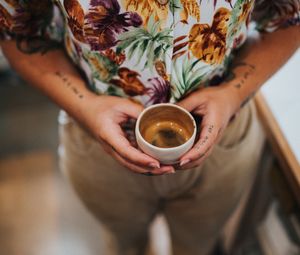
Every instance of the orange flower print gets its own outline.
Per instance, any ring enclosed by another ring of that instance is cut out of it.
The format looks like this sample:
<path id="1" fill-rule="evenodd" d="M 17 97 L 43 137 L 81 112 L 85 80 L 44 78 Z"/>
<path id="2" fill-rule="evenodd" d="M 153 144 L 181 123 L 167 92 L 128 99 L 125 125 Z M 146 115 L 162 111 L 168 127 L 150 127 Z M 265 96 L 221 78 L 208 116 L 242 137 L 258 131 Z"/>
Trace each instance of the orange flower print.
<path id="1" fill-rule="evenodd" d="M 124 1 L 124 5 L 127 11 L 132 11 L 136 12 L 142 17 L 144 25 L 148 25 L 147 24 L 151 15 L 155 15 L 154 16 L 155 21 L 164 21 L 167 19 L 169 6 L 168 8 L 168 6 L 169 0 L 122 0 Z"/>
<path id="2" fill-rule="evenodd" d="M 111 79 L 110 82 L 111 83 L 117 86 L 122 88 L 127 95 L 132 96 L 142 95 L 146 93 L 146 89 L 144 85 L 140 80 L 138 77 L 140 74 L 136 72 L 125 67 L 121 67 L 118 71 L 118 76 L 119 74 L 120 79 Z"/>
<path id="3" fill-rule="evenodd" d="M 75 38 L 79 41 L 83 42 L 85 41 L 83 32 L 84 20 L 84 12 L 80 4 L 77 0 L 64 0 L 64 7 L 68 15 L 68 23 L 71 30 Z"/>
<path id="4" fill-rule="evenodd" d="M 181 22 L 185 23 L 187 24 L 188 22 L 187 21 L 189 16 L 193 16 L 197 21 L 198 23 L 200 19 L 200 7 L 197 1 L 195 0 L 181 0 L 181 3 L 183 7 L 183 9 L 180 15 L 181 15 Z"/>
<path id="5" fill-rule="evenodd" d="M 238 22 L 241 23 L 245 21 L 246 19 L 248 24 L 249 20 L 249 16 L 250 16 L 253 5 L 253 0 L 248 0 L 247 2 L 246 0 L 242 7 L 242 11 L 238 19 Z"/>
<path id="6" fill-rule="evenodd" d="M 189 49 L 194 56 L 199 59 L 209 64 L 220 64 L 223 60 L 225 55 L 226 47 L 226 36 L 228 27 L 228 23 L 230 16 L 230 11 L 225 8 L 219 8 L 214 15 L 212 26 L 208 24 L 195 24 L 191 29 L 189 35 Z"/>
<path id="7" fill-rule="evenodd" d="M 169 80 L 169 77 L 166 72 L 166 66 L 164 61 L 158 60 L 156 61 L 155 61 L 154 65 L 157 72 L 164 80 Z"/>
<path id="8" fill-rule="evenodd" d="M 126 57 L 124 53 L 122 52 L 118 54 L 116 54 L 116 52 L 112 49 L 107 49 L 101 53 L 105 56 L 111 61 L 115 63 L 120 66 L 125 60 Z"/>

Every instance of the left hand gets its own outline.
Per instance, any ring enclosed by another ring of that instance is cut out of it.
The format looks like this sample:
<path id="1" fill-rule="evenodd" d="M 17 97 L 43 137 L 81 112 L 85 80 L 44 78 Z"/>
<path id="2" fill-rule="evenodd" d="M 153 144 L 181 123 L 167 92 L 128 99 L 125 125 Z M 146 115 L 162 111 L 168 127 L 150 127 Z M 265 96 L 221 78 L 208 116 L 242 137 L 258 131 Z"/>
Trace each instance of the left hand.
<path id="1" fill-rule="evenodd" d="M 180 158 L 180 169 L 189 169 L 198 166 L 211 154 L 213 147 L 220 139 L 231 118 L 237 111 L 240 107 L 241 101 L 236 91 L 231 87 L 222 85 L 218 87 L 210 87 L 201 89 L 194 92 L 189 95 L 177 104 L 195 115 L 200 115 L 202 119 L 200 126 L 200 135 L 198 141 L 194 144 L 193 148 Z"/>

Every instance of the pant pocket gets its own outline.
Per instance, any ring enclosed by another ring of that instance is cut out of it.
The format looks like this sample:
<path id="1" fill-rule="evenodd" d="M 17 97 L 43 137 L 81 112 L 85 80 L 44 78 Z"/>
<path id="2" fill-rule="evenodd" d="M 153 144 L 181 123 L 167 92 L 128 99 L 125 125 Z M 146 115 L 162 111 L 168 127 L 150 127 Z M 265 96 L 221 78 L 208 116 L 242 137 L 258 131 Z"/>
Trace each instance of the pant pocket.
<path id="1" fill-rule="evenodd" d="M 218 171 L 216 174 L 224 175 L 236 172 L 236 176 L 245 172 L 253 172 L 260 158 L 265 139 L 264 133 L 261 125 L 257 117 L 254 103 L 250 103 L 248 110 L 240 114 L 245 114 L 244 116 L 240 116 L 239 122 L 233 124 L 230 131 L 229 129 L 226 135 L 226 131 L 224 135 L 230 137 L 224 137 L 219 144 L 215 145 L 215 147 L 209 161 L 210 166 Z"/>
<path id="2" fill-rule="evenodd" d="M 67 150 L 78 155 L 88 155 L 92 151 L 94 147 L 99 145 L 99 143 L 86 131 L 81 127 L 80 127 L 78 123 L 68 116 L 63 112 L 61 112 L 59 118 L 59 130 L 60 146 L 60 150 Z"/>

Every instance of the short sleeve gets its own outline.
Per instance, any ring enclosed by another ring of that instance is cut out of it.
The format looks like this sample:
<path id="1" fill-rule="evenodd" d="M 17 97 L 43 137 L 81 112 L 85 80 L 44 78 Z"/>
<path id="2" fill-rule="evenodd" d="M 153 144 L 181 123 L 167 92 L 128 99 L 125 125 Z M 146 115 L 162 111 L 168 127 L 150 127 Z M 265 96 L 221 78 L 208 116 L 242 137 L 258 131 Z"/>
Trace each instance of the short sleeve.
<path id="1" fill-rule="evenodd" d="M 20 0 L 0 0 L 0 39 L 5 40 L 12 39 L 16 39 L 18 45 L 21 50 L 31 53 L 37 51 L 43 51 L 55 46 L 55 47 L 62 43 L 63 35 L 63 20 L 58 9 L 52 0 L 32 0 L 28 1 Z"/>
<path id="2" fill-rule="evenodd" d="M 256 23 L 256 27 L 258 31 L 265 32 L 271 32 L 279 28 L 294 25 L 300 25 L 300 0 L 256 0 L 254 9 L 252 14 L 252 18 Z"/>

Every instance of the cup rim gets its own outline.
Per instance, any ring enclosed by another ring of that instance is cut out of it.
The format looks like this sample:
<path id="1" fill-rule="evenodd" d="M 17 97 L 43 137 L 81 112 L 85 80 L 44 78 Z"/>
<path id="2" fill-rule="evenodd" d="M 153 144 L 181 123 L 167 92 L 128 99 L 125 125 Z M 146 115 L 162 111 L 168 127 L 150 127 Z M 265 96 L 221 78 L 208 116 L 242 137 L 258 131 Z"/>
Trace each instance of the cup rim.
<path id="1" fill-rule="evenodd" d="M 148 146 L 153 149 L 163 151 L 168 151 L 177 150 L 184 146 L 193 139 L 195 138 L 197 130 L 196 122 L 194 118 L 191 114 L 190 112 L 189 112 L 185 109 L 184 108 L 172 103 L 158 103 L 160 104 L 156 104 L 149 106 L 143 110 L 139 116 L 138 117 L 136 124 L 136 131 L 143 142 L 147 144 L 147 146 Z M 141 133 L 139 129 L 140 121 L 143 115 L 148 111 L 154 108 L 160 107 L 162 106 L 170 106 L 178 109 L 184 112 L 189 116 L 192 121 L 194 129 L 193 133 L 189 139 L 184 143 L 178 146 L 174 147 L 172 147 L 164 148 L 152 145 L 152 144 L 145 140 Z"/>

